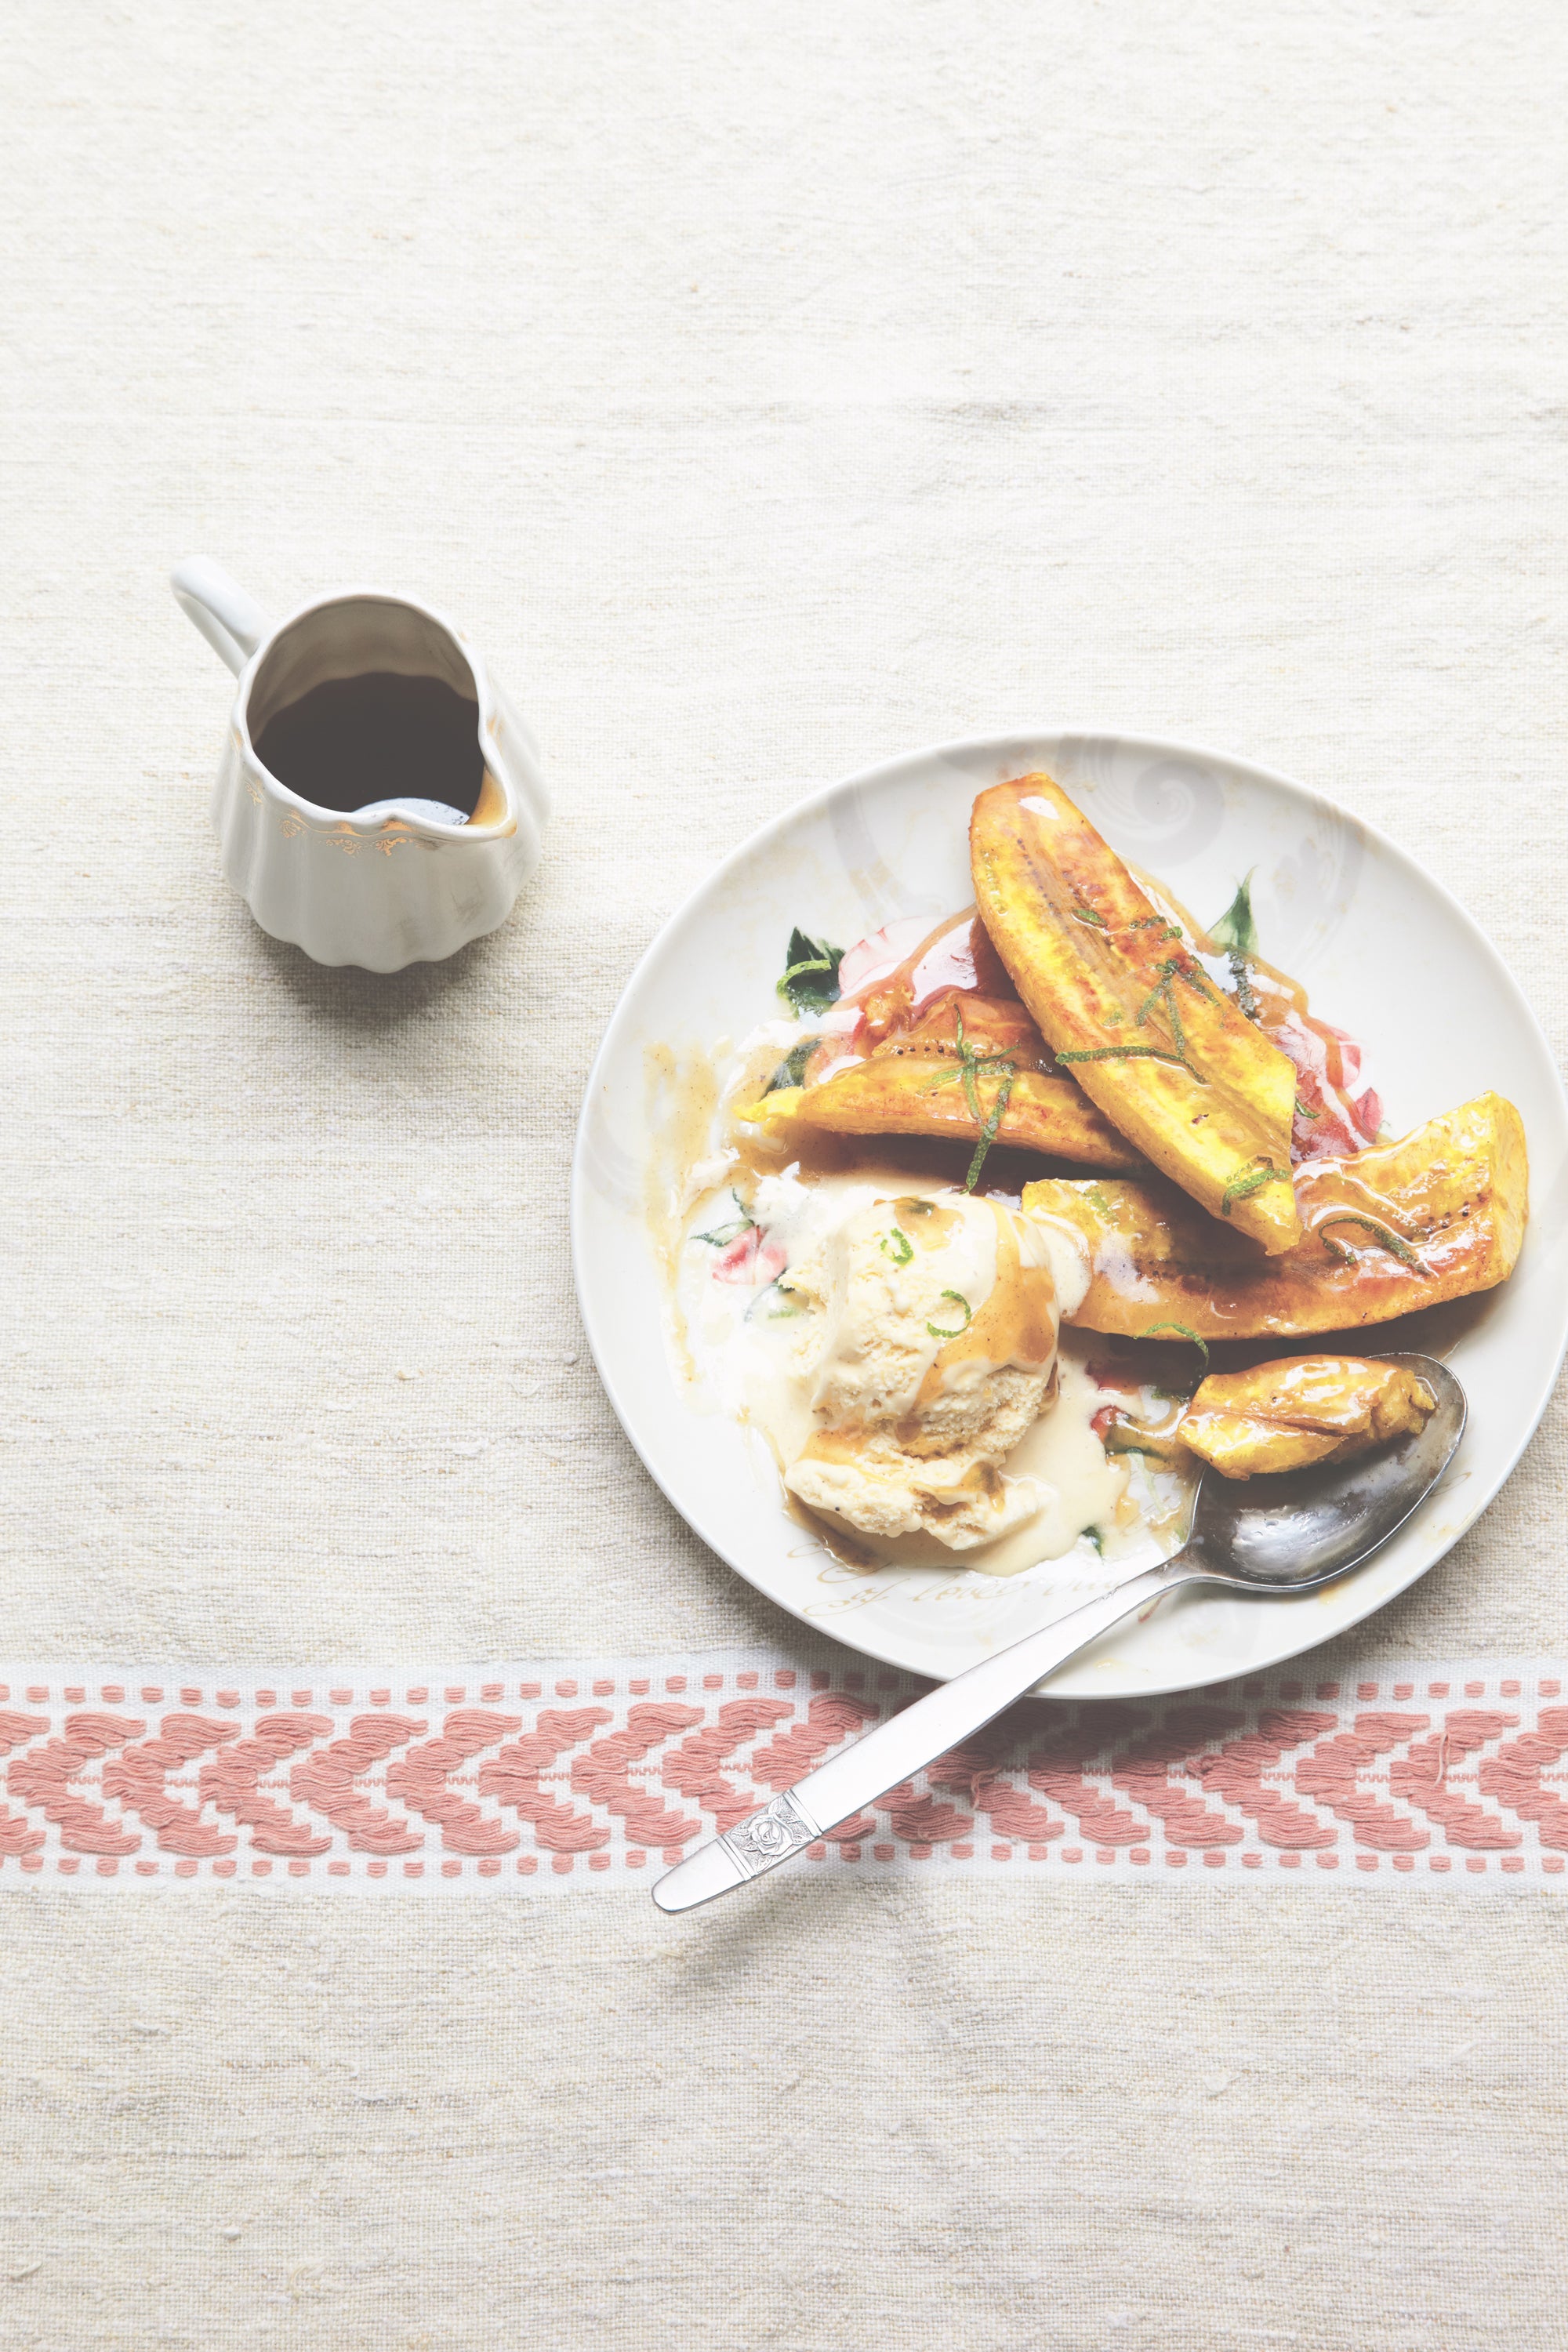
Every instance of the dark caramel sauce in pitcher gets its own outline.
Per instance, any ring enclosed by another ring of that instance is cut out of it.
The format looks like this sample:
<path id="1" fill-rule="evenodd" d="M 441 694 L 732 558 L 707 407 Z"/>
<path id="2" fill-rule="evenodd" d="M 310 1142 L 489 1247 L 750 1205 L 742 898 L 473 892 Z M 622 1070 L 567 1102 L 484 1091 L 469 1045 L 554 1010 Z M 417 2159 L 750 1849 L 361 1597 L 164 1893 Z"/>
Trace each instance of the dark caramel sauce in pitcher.
<path id="1" fill-rule="evenodd" d="M 321 809 L 346 814 L 385 801 L 413 799 L 442 803 L 465 819 L 473 816 L 483 778 L 479 705 L 437 678 L 374 671 L 318 685 L 268 719 L 254 748 L 270 773 L 302 799 Z"/>

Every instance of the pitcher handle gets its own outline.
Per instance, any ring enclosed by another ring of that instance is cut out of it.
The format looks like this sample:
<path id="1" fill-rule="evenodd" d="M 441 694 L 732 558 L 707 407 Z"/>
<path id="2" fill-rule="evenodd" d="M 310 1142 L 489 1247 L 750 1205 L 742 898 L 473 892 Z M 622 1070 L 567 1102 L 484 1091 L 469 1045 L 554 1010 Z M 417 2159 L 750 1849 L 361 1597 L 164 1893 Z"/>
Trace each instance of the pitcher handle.
<path id="1" fill-rule="evenodd" d="M 269 633 L 270 624 L 260 607 L 218 563 L 205 556 L 193 556 L 178 563 L 169 576 L 174 593 L 187 616 L 237 677 L 260 642 Z"/>

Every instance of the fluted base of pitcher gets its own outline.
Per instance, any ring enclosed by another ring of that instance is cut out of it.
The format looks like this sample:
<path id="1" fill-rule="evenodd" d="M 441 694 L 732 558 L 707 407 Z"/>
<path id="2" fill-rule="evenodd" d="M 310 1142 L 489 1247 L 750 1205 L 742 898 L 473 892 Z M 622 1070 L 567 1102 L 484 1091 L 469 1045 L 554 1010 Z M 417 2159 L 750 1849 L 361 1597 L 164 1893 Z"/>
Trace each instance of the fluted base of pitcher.
<path id="1" fill-rule="evenodd" d="M 527 824 L 500 838 L 464 841 L 459 856 L 395 819 L 369 831 L 347 820 L 312 822 L 268 799 L 253 798 L 242 753 L 231 737 L 217 781 L 212 812 L 222 849 L 223 872 L 266 933 L 300 948 L 318 963 L 391 973 L 416 961 L 439 961 L 502 924 L 539 859 L 538 829 Z"/>

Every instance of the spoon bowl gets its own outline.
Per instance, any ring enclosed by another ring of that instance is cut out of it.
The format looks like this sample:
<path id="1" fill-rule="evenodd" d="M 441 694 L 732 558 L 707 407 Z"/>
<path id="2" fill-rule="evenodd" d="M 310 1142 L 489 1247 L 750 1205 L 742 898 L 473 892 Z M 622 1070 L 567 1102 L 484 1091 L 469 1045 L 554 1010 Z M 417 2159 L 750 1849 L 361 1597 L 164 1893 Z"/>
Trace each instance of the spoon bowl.
<path id="1" fill-rule="evenodd" d="M 1436 1484 L 1458 1446 L 1468 1416 L 1465 1391 L 1447 1367 L 1423 1353 L 1390 1352 L 1376 1359 L 1415 1372 L 1437 1401 L 1423 1429 L 1347 1460 L 1242 1482 L 1205 1473 L 1197 1489 L 1188 1540 L 1174 1556 L 1133 1576 L 951 1680 L 837 1754 L 761 1810 L 684 1859 L 651 1889 L 658 1906 L 671 1913 L 702 1904 L 783 1862 L 978 1729 L 1113 1626 L 1180 1587 L 1208 1583 L 1263 1596 L 1308 1592 L 1350 1571 L 1387 1541 Z"/>
<path id="2" fill-rule="evenodd" d="M 1346 1573 L 1394 1535 L 1440 1477 L 1462 1437 L 1468 1412 L 1464 1390 L 1446 1366 L 1423 1353 L 1405 1352 L 1377 1357 L 1415 1373 L 1434 1394 L 1437 1406 L 1419 1433 L 1408 1433 L 1366 1454 L 1248 1481 L 1233 1481 L 1206 1473 L 1197 1492 L 1187 1544 L 1165 1567 L 1185 1561 L 1205 1580 L 1234 1588 L 1299 1593 Z"/>

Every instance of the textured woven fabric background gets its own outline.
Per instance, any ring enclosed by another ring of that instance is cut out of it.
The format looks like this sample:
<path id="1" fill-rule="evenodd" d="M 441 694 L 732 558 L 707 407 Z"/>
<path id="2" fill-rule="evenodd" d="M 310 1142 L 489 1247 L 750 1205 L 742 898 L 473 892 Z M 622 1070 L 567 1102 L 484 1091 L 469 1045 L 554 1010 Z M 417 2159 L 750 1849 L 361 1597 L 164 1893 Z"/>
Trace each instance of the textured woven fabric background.
<path id="1" fill-rule="evenodd" d="M 1564 272 L 1563 12 L 1542 0 L 1137 0 L 561 3 L 9 5 L 1 8 L 3 939 L 6 1013 L 4 1656 L 67 1661 L 580 1657 L 789 1642 L 791 1629 L 678 1526 L 618 1434 L 583 1351 L 566 1268 L 565 1188 L 574 1113 L 596 1037 L 637 952 L 714 858 L 808 786 L 922 741 L 1034 721 L 1127 724 L 1237 749 L 1311 781 L 1410 845 L 1492 931 L 1559 1045 L 1564 1041 Z M 632 1891 L 467 1905 L 13 1892 L 0 1909 L 0 2347 L 711 2347 L 1533 2352 L 1562 2344 L 1563 1897 L 1218 1886 L 796 1878 L 677 1924 Z M 460 615 L 536 723 L 558 802 L 544 867 L 511 923 L 447 964 L 384 980 L 320 970 L 261 936 L 219 880 L 205 809 L 229 681 L 167 595 L 168 563 L 202 548 L 273 606 L 354 578 L 413 590 Z M 1544 1657 L 1566 1651 L 1559 1411 L 1485 1523 L 1415 1592 L 1308 1674 L 1403 1656 Z"/>

